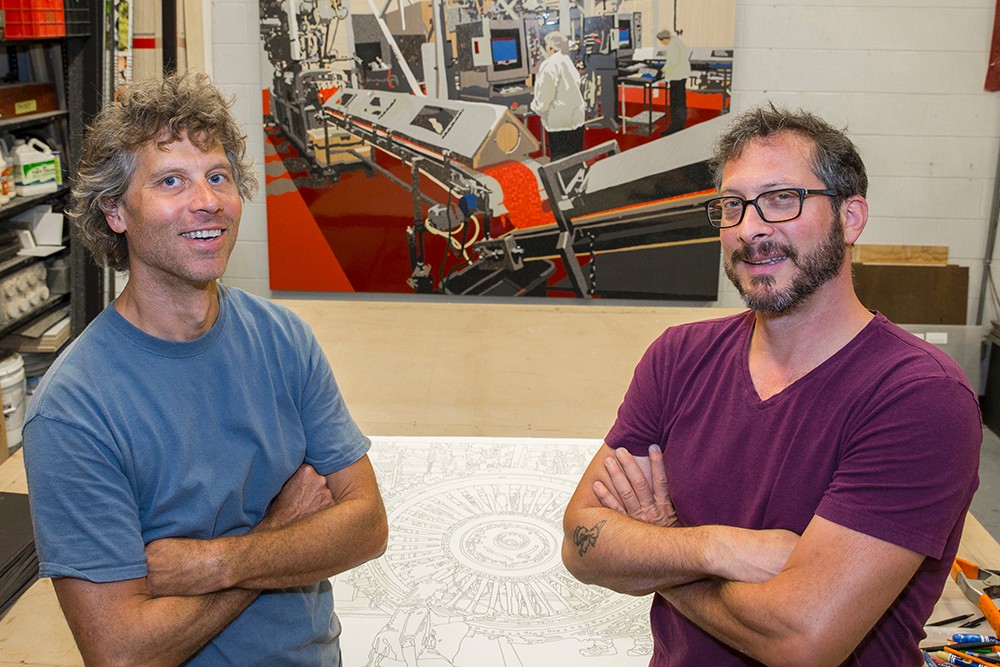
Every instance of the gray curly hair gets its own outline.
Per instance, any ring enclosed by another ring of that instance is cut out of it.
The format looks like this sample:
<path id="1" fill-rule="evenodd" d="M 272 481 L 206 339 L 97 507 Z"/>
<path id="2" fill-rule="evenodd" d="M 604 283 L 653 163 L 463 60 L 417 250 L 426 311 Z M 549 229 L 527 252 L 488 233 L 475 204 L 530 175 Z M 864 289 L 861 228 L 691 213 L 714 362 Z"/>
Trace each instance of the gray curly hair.
<path id="1" fill-rule="evenodd" d="M 209 150 L 218 145 L 223 148 L 231 165 L 233 178 L 243 201 L 251 199 L 258 186 L 250 161 L 246 156 L 246 139 L 230 111 L 232 100 L 227 100 L 205 74 L 172 74 L 161 80 L 152 79 L 129 84 L 120 98 L 102 109 L 88 126 L 66 216 L 78 230 L 80 239 L 98 264 L 119 271 L 127 271 L 130 265 L 126 236 L 115 232 L 106 223 L 105 212 L 122 203 L 138 164 L 138 152 L 152 142 L 163 145 L 185 138 L 202 150 Z"/>

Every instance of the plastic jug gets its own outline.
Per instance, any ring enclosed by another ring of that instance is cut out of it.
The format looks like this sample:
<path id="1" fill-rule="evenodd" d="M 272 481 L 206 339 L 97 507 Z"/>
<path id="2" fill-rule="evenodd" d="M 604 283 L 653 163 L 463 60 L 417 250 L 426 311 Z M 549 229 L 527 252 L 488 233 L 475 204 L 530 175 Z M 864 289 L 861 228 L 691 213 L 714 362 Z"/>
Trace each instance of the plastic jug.
<path id="1" fill-rule="evenodd" d="M 5 204 L 12 198 L 16 196 L 14 180 L 14 165 L 13 160 L 8 151 L 6 143 L 0 139 L 0 204 Z"/>
<path id="2" fill-rule="evenodd" d="M 8 165 L 4 156 L 1 152 L 0 155 L 0 205 L 8 204 L 10 197 L 7 191 L 7 183 L 2 175 L 8 169 Z"/>
<path id="3" fill-rule="evenodd" d="M 21 140 L 16 140 L 12 153 L 14 160 L 14 173 L 15 189 L 18 196 L 33 196 L 56 191 L 61 183 L 61 171 L 59 161 L 46 144 L 34 137 L 25 142 Z"/>

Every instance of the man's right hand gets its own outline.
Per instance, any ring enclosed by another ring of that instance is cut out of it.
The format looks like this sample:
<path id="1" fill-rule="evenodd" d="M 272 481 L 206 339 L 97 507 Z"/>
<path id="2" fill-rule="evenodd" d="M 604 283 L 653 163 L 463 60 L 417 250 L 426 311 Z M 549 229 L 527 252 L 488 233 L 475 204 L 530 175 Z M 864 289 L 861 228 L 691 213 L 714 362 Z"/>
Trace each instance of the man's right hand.
<path id="1" fill-rule="evenodd" d="M 310 464 L 303 464 L 284 485 L 279 493 L 272 502 L 265 516 L 253 530 L 270 530 L 282 528 L 335 504 L 333 497 L 325 477 L 318 474 Z"/>

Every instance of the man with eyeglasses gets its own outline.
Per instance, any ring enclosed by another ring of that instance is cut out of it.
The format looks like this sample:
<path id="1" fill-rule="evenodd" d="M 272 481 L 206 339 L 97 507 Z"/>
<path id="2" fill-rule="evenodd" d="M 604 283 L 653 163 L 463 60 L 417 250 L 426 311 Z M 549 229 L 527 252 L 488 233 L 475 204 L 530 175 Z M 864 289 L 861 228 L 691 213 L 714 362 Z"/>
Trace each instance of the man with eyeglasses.
<path id="1" fill-rule="evenodd" d="M 769 106 L 743 113 L 719 142 L 714 165 L 719 196 L 706 202 L 707 222 L 720 229 L 725 270 L 750 308 L 746 313 L 667 329 L 643 355 L 605 444 L 589 466 L 566 511 L 563 561 L 580 580 L 636 595 L 655 593 L 650 614 L 655 650 L 651 665 L 923 665 L 918 644 L 956 553 L 965 516 L 975 490 L 982 429 L 976 395 L 958 366 L 946 355 L 864 307 L 853 290 L 849 250 L 868 222 L 867 175 L 857 149 L 845 134 L 814 115 Z"/>

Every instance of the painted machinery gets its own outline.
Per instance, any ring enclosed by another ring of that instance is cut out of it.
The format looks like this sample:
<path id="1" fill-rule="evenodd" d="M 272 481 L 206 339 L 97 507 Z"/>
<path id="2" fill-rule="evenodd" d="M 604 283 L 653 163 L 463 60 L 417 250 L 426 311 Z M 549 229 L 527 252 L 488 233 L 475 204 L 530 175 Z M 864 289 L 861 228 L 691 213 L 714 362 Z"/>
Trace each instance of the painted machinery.
<path id="1" fill-rule="evenodd" d="M 439 291 L 458 294 L 542 294 L 548 287 L 549 278 L 561 268 L 565 276 L 558 289 L 583 297 L 590 296 L 713 300 L 718 286 L 718 233 L 707 224 L 700 204 L 713 192 L 706 157 L 722 121 L 709 121 L 672 136 L 662 138 L 622 153 L 615 140 L 544 166 L 531 157 L 540 145 L 507 107 L 486 103 L 418 97 L 402 93 L 341 88 L 322 106 L 323 117 L 334 130 L 349 133 L 411 166 L 412 179 L 408 184 L 370 160 L 368 165 L 409 190 L 414 199 L 414 226 L 408 230 L 413 273 L 409 284 L 419 292 Z M 448 236 L 453 229 L 467 229 L 472 220 L 477 230 L 470 239 L 465 231 L 460 247 L 449 237 L 464 263 L 458 263 L 436 287 L 422 252 L 425 232 Z M 448 193 L 448 203 L 435 202 L 422 192 L 420 178 L 428 177 Z M 421 211 L 423 202 L 432 205 L 426 215 Z"/>

